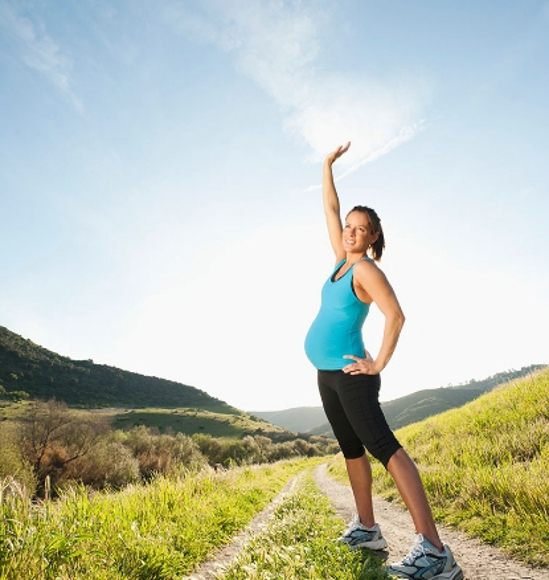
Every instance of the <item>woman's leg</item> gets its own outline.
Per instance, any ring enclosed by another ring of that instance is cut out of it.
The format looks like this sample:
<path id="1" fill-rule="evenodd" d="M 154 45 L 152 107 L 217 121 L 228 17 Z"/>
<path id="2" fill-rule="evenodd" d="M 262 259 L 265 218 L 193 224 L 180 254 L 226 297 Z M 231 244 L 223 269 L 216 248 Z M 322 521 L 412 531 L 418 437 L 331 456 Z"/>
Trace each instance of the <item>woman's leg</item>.
<path id="1" fill-rule="evenodd" d="M 393 478 L 403 500 L 409 510 L 417 532 L 421 534 L 439 550 L 443 549 L 416 465 L 402 448 L 389 427 L 381 410 L 378 397 L 380 384 L 378 376 L 361 375 L 352 376 L 341 373 L 328 374 L 326 382 L 319 380 L 326 412 L 345 456 L 347 468 L 361 522 L 368 526 L 374 525 L 371 492 L 372 477 L 368 458 L 357 453 L 356 438 L 376 457 L 383 463 Z"/>
<path id="2" fill-rule="evenodd" d="M 375 523 L 372 498 L 372 476 L 370 463 L 366 455 L 355 459 L 346 459 L 346 465 L 349 478 L 355 501 L 357 512 L 360 518 L 360 522 L 367 527 L 371 528 Z"/>
<path id="3" fill-rule="evenodd" d="M 422 482 L 415 464 L 405 451 L 401 448 L 394 453 L 388 462 L 387 469 L 393 478 L 401 496 L 410 513 L 416 529 L 416 532 L 423 535 L 432 545 L 442 551 L 443 549 Z"/>
<path id="4" fill-rule="evenodd" d="M 337 392 L 342 409 L 353 431 L 369 451 L 382 462 L 391 475 L 410 513 L 417 531 L 439 549 L 443 549 L 418 471 L 414 463 L 398 442 L 386 421 L 379 403 L 379 376 L 360 375 L 351 376 L 341 373 L 337 378 Z M 365 525 L 370 525 L 373 512 L 371 494 L 372 477 L 369 463 L 366 457 L 351 460 L 347 454 L 347 468 L 359 515 Z"/>
<path id="5" fill-rule="evenodd" d="M 372 527 L 375 523 L 371 493 L 372 481 L 372 475 L 369 461 L 364 451 L 364 445 L 353 429 L 342 406 L 338 391 L 341 378 L 346 378 L 342 372 L 331 372 L 319 371 L 318 376 L 319 389 L 325 411 L 346 460 L 346 466 L 355 500 L 357 513 L 360 518 L 360 522 L 367 527 Z"/>

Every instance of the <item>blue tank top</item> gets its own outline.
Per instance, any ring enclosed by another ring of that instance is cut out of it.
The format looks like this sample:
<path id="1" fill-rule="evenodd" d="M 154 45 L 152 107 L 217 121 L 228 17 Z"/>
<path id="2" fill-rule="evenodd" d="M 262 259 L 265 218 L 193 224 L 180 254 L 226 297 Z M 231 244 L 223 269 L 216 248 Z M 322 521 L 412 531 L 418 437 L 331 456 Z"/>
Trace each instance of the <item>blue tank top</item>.
<path id="1" fill-rule="evenodd" d="M 344 366 L 354 361 L 342 357 L 346 355 L 353 355 L 362 358 L 366 355 L 362 336 L 362 327 L 369 311 L 369 305 L 360 301 L 355 294 L 352 286 L 353 282 L 352 274 L 354 265 L 338 280 L 333 279 L 346 260 L 342 260 L 337 266 L 322 288 L 321 303 L 320 309 L 307 334 L 305 341 L 305 352 L 312 364 L 319 370 L 341 370 Z M 371 260 L 366 257 L 362 259 Z"/>

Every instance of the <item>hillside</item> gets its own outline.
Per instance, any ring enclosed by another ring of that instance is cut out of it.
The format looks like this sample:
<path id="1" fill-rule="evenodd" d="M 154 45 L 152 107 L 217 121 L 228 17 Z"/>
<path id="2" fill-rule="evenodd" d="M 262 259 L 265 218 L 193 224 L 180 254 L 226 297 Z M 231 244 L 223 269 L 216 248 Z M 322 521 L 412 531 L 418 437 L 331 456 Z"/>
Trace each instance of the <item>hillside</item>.
<path id="1" fill-rule="evenodd" d="M 11 394 L 11 398 L 25 398 L 25 392 L 31 398 L 47 400 L 53 398 L 71 405 L 90 408 L 105 407 L 120 407 L 199 408 L 224 413 L 234 413 L 238 411 L 224 402 L 219 400 L 196 388 L 169 380 L 147 376 L 105 365 L 95 364 L 90 360 L 73 360 L 46 349 L 0 326 L 0 394 L 5 393 Z"/>
<path id="2" fill-rule="evenodd" d="M 389 424 L 393 430 L 468 403 L 498 386 L 542 369 L 547 365 L 531 365 L 518 370 L 514 370 L 498 373 L 482 380 L 472 380 L 465 384 L 461 385 L 421 390 L 394 400 L 382 403 L 382 408 Z M 254 415 L 272 423 L 296 432 L 309 432 L 316 435 L 333 436 L 330 426 L 327 422 L 323 409 L 319 407 L 302 407 L 272 412 L 253 412 Z"/>
<path id="3" fill-rule="evenodd" d="M 104 410 L 103 414 L 111 418 L 112 425 L 119 429 L 128 430 L 141 425 L 154 428 L 160 433 L 169 433 L 173 434 L 182 433 L 186 435 L 201 434 L 206 434 L 216 438 L 235 438 L 240 439 L 246 436 L 264 436 L 275 442 L 294 441 L 297 437 L 296 433 L 270 423 L 262 419 L 255 418 L 244 412 L 226 413 L 221 413 L 203 409 L 191 408 L 172 409 L 150 408 L 140 408 L 131 410 L 109 409 Z M 309 434 L 304 434 L 301 438 L 311 442 L 318 442 L 323 439 Z M 3 411 L 0 407 L 0 418 Z"/>
<path id="4" fill-rule="evenodd" d="M 406 425 L 420 421 L 426 418 L 463 405 L 492 390 L 496 387 L 538 371 L 547 366 L 538 364 L 525 367 L 518 370 L 512 370 L 501 372 L 481 380 L 471 380 L 466 384 L 419 391 L 398 399 L 383 403 L 382 407 L 388 422 L 394 430 Z"/>

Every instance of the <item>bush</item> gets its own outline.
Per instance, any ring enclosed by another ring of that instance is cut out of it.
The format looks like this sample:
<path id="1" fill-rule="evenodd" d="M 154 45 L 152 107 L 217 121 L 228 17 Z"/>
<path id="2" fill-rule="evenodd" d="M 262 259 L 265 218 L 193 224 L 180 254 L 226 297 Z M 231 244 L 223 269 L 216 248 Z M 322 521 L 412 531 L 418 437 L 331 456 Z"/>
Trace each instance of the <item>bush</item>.
<path id="1" fill-rule="evenodd" d="M 9 391 L 5 394 L 15 402 L 19 402 L 28 400 L 30 398 L 28 393 L 26 391 L 21 390 L 17 390 L 13 391 Z"/>
<path id="2" fill-rule="evenodd" d="M 228 467 L 234 465 L 238 465 L 251 464 L 255 461 L 259 461 L 259 457 L 258 453 L 259 449 L 252 437 L 247 437 L 243 440 L 228 438 L 214 438 L 210 435 L 202 434 L 195 434 L 193 439 L 200 449 L 201 453 L 207 458 L 208 462 L 211 466 L 219 466 Z"/>
<path id="3" fill-rule="evenodd" d="M 66 479 L 65 472 L 69 472 L 70 464 L 80 459 L 90 452 L 105 436 L 109 428 L 104 418 L 90 413 L 78 413 L 68 408 L 66 404 L 51 400 L 47 402 L 33 401 L 29 406 L 29 412 L 25 420 L 21 422 L 20 433 L 20 443 L 22 451 L 28 462 L 32 464 L 35 476 L 38 483 L 37 493 L 42 496 L 46 479 L 55 487 L 57 483 Z"/>
<path id="4" fill-rule="evenodd" d="M 19 444 L 18 425 L 15 423 L 0 423 L 0 439 L 3 443 L 0 447 L 0 481 L 9 478 L 15 480 L 24 486 L 31 495 L 36 491 L 36 482 L 32 466 L 28 460 L 24 457 Z"/>
<path id="5" fill-rule="evenodd" d="M 87 454 L 68 465 L 63 475 L 62 481 L 67 481 L 73 480 L 96 489 L 111 488 L 120 488 L 140 480 L 139 462 L 133 455 L 130 449 L 114 439 L 104 439 Z"/>
<path id="6" fill-rule="evenodd" d="M 233 465 L 247 465 L 257 463 L 274 462 L 284 459 L 301 456 L 313 457 L 336 453 L 339 449 L 335 442 L 320 440 L 311 442 L 300 439 L 278 443 L 273 443 L 269 438 L 261 436 L 247 436 L 242 439 L 216 438 L 206 434 L 194 434 L 193 438 L 210 465 L 215 466 L 219 465 L 226 467 Z"/>
<path id="7" fill-rule="evenodd" d="M 206 461 L 199 448 L 193 439 L 181 433 L 176 435 L 160 434 L 151 429 L 144 426 L 139 426 L 120 436 L 123 440 L 123 444 L 129 448 L 138 461 L 140 474 L 145 478 L 149 478 L 157 474 L 175 474 L 183 468 L 192 468 L 204 466 Z"/>

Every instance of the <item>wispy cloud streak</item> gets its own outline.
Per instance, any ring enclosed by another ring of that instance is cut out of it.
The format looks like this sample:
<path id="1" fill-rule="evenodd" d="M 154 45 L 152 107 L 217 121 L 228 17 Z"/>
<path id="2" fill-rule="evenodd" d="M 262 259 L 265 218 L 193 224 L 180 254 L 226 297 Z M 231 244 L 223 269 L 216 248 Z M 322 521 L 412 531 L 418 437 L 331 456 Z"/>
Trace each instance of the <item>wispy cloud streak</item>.
<path id="1" fill-rule="evenodd" d="M 35 23 L 28 18 L 19 16 L 11 5 L 0 3 L 0 27 L 5 33 L 17 45 L 22 60 L 26 66 L 42 73 L 71 104 L 77 111 L 82 112 L 84 106 L 72 89 L 69 74 L 72 64 L 70 60 L 61 50 L 54 40 L 45 32 L 43 24 Z"/>
<path id="2" fill-rule="evenodd" d="M 219 0 L 202 0 L 199 14 L 196 10 L 183 12 L 172 3 L 170 10 L 170 20 L 186 33 L 207 42 L 214 43 L 234 55 L 237 69 L 251 78 L 284 109 L 286 129 L 309 147 L 311 160 L 318 161 L 337 145 L 348 140 L 353 141 L 353 147 L 341 161 L 347 174 L 387 153 L 412 138 L 424 125 L 421 113 L 425 100 L 423 88 L 407 86 L 401 81 L 393 86 L 372 79 L 357 78 L 334 71 L 321 70 L 320 59 L 323 51 L 321 33 L 327 17 L 321 2 L 299 2 L 291 0 L 236 0 L 229 3 Z"/>

